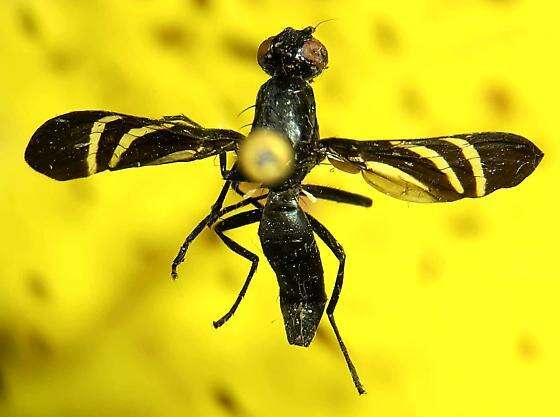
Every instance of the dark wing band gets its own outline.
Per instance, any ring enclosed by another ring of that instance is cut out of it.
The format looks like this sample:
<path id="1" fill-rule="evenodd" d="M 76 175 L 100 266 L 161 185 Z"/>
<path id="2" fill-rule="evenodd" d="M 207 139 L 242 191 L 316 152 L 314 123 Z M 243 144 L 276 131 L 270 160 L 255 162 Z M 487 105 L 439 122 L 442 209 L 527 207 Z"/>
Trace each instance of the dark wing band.
<path id="1" fill-rule="evenodd" d="M 401 200 L 417 202 L 443 202 L 461 199 L 482 197 L 498 189 L 516 186 L 532 173 L 544 155 L 532 142 L 516 134 L 496 132 L 484 132 L 423 139 L 362 141 L 336 138 L 322 139 L 321 143 L 329 160 L 336 168 L 353 173 L 361 172 L 365 180 L 376 189 Z"/>
<path id="2" fill-rule="evenodd" d="M 197 160 L 235 149 L 235 144 L 245 136 L 235 131 L 218 129 L 206 129 L 182 119 L 167 118 L 156 120 L 103 111 L 78 111 L 59 116 L 47 121 L 33 135 L 25 152 L 25 159 L 32 168 L 45 175 L 58 180 L 66 180 L 89 176 L 101 171 Z"/>

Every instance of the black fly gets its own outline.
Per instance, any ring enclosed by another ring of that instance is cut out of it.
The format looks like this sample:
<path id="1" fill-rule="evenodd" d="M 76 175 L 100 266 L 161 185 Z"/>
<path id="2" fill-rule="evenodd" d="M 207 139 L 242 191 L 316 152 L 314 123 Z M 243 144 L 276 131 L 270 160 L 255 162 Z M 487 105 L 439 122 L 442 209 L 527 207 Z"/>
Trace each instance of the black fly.
<path id="1" fill-rule="evenodd" d="M 335 322 L 334 312 L 342 288 L 346 255 L 342 247 L 324 226 L 300 207 L 299 198 L 302 193 L 322 199 L 366 207 L 372 206 L 370 198 L 319 185 L 303 185 L 302 181 L 311 170 L 326 158 L 337 168 L 350 173 L 361 173 L 367 183 L 382 192 L 405 201 L 422 202 L 443 202 L 484 196 L 498 189 L 517 185 L 536 168 L 544 154 L 532 143 L 516 134 L 493 132 L 466 134 L 423 139 L 362 141 L 337 138 L 320 139 L 313 91 L 309 83 L 327 67 L 328 57 L 326 47 L 313 37 L 314 27 L 301 30 L 288 28 L 264 41 L 257 51 L 258 64 L 272 77 L 259 89 L 251 132 L 248 137 L 235 131 L 205 128 L 183 115 L 166 117 L 156 120 L 103 111 L 82 111 L 69 113 L 49 120 L 35 132 L 25 152 L 26 162 L 36 170 L 54 179 L 65 180 L 88 176 L 101 171 L 196 160 L 219 154 L 221 172 L 225 183 L 210 212 L 187 237 L 172 265 L 172 274 L 175 279 L 177 266 L 184 260 L 189 245 L 206 226 L 212 227 L 228 248 L 250 261 L 252 265 L 239 295 L 227 313 L 213 324 L 220 327 L 233 315 L 246 292 L 260 259 L 223 233 L 259 221 L 259 235 L 263 251 L 276 274 L 280 290 L 280 303 L 289 344 L 304 346 L 310 345 L 325 309 L 359 394 L 365 392 Z M 314 234 L 323 240 L 340 262 L 333 292 L 327 305 L 321 261 Z M 224 207 L 223 203 L 230 188 L 243 196 L 239 184 L 252 179 L 264 184 L 268 191 L 258 196 L 247 196 L 239 203 Z M 226 157 L 227 152 L 238 153 L 239 159 L 228 171 Z M 251 210 L 224 217 L 228 213 L 249 205 L 254 206 Z"/>

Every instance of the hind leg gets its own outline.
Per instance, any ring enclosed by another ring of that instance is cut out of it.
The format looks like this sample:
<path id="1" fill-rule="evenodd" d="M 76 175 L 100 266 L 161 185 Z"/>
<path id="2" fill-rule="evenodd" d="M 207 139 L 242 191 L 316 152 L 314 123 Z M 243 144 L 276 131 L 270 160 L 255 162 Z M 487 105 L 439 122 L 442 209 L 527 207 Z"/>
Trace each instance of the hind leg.
<path id="1" fill-rule="evenodd" d="M 330 249 L 339 261 L 339 267 L 333 291 L 327 306 L 326 312 L 350 372 L 354 383 L 360 395 L 366 392 L 360 380 L 356 369 L 351 359 L 348 351 L 341 336 L 335 321 L 334 313 L 341 291 L 343 283 L 345 262 L 346 256 L 342 247 L 327 228 L 317 220 L 308 214 L 306 214 L 312 226 L 313 230 L 319 237 Z"/>
<path id="2" fill-rule="evenodd" d="M 258 256 L 248 250 L 224 234 L 225 231 L 242 227 L 259 221 L 262 215 L 262 211 L 258 209 L 236 214 L 217 223 L 214 229 L 217 234 L 227 247 L 237 254 L 252 262 L 251 267 L 243 285 L 235 301 L 227 313 L 219 319 L 213 322 L 214 327 L 217 328 L 221 326 L 233 316 L 244 296 L 250 284 L 252 278 L 257 268 L 259 260 Z"/>

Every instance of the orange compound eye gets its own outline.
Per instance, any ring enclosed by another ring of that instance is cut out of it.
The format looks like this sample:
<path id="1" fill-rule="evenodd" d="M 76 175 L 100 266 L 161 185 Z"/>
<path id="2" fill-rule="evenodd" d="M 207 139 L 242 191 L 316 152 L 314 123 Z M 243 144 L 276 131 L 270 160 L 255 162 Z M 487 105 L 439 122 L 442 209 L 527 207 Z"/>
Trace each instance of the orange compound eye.
<path id="1" fill-rule="evenodd" d="M 269 37 L 261 43 L 258 49 L 257 56 L 257 61 L 262 67 L 264 64 L 264 59 L 266 55 L 270 50 L 272 46 L 272 41 L 273 37 Z"/>
<path id="2" fill-rule="evenodd" d="M 328 53 L 326 48 L 321 42 L 314 38 L 311 38 L 305 42 L 303 46 L 301 51 L 302 55 L 308 62 L 316 67 L 320 71 L 324 70 L 327 66 L 328 62 Z"/>

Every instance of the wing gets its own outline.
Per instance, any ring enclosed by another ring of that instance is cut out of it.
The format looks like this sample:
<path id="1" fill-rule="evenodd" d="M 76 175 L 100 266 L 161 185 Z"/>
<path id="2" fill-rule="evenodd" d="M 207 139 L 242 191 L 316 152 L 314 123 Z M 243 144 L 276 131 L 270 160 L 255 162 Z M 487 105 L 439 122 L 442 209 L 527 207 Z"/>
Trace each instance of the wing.
<path id="1" fill-rule="evenodd" d="M 89 176 L 105 170 L 115 170 L 148 165 L 156 165 L 174 162 L 183 162 L 200 159 L 235 149 L 236 143 L 245 136 L 235 131 L 218 129 L 205 129 L 185 117 L 168 117 L 158 120 L 102 111 L 78 111 L 59 116 L 47 121 L 34 133 L 25 151 L 25 160 L 34 170 L 57 180 L 66 180 Z"/>
<path id="2" fill-rule="evenodd" d="M 402 200 L 416 202 L 443 202 L 461 199 L 482 197 L 498 189 L 516 186 L 532 173 L 544 155 L 532 142 L 516 134 L 496 132 L 486 132 L 421 139 L 399 140 L 381 140 L 363 141 L 335 138 L 327 138 L 320 141 L 329 160 L 336 168 L 353 173 L 361 172 L 366 182 L 381 192 Z"/>

